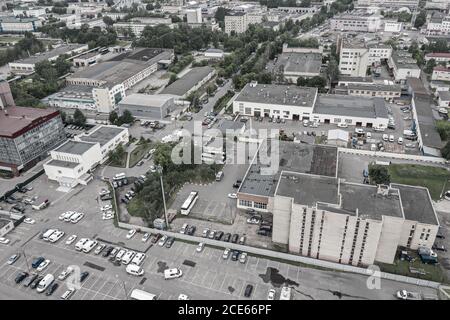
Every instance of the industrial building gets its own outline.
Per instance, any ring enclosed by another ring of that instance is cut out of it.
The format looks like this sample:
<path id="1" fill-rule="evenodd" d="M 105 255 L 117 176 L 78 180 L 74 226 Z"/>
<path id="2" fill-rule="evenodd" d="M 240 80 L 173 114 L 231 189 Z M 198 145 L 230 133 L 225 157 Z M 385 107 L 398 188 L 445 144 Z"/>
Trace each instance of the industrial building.
<path id="1" fill-rule="evenodd" d="M 401 94 L 401 86 L 392 84 L 383 84 L 373 83 L 363 84 L 365 83 L 357 84 L 352 83 L 347 85 L 339 85 L 335 87 L 335 93 L 340 94 L 345 94 L 353 96 L 374 97 L 379 97 L 392 102 L 395 98 L 400 98 Z"/>
<path id="2" fill-rule="evenodd" d="M 42 26 L 42 23 L 40 19 L 35 17 L 24 18 L 10 17 L 0 17 L 0 33 L 19 33 L 32 32 L 36 32 L 38 28 Z"/>
<path id="3" fill-rule="evenodd" d="M 119 102 L 118 107 L 119 114 L 122 114 L 126 110 L 130 111 L 133 116 L 138 119 L 162 120 L 167 116 L 174 110 L 176 106 L 174 101 L 176 96 L 165 94 L 151 95 L 145 94 L 141 94 L 137 93 L 126 96 L 123 100 Z"/>
<path id="4" fill-rule="evenodd" d="M 450 68 L 442 66 L 437 66 L 433 68 L 433 72 L 431 78 L 432 80 L 445 81 L 450 81 Z"/>
<path id="5" fill-rule="evenodd" d="M 261 144 L 258 152 L 272 160 L 276 164 L 258 164 L 259 155 L 254 157 L 237 192 L 238 208 L 254 210 L 273 214 L 273 224 L 272 241 L 276 244 L 286 246 L 289 252 L 320 259 L 354 265 L 369 265 L 375 262 L 393 263 L 398 246 L 404 246 L 414 250 L 421 246 L 432 247 L 439 227 L 439 222 L 433 206 L 429 192 L 426 188 L 396 184 L 378 186 L 346 182 L 338 178 L 338 148 L 330 146 L 305 144 L 281 141 L 278 149 L 272 151 L 270 142 Z M 278 155 L 273 157 L 273 152 Z"/>
<path id="6" fill-rule="evenodd" d="M 174 82 L 162 90 L 159 94 L 172 95 L 177 96 L 181 100 L 185 99 L 193 92 L 194 92 L 211 79 L 213 78 L 216 73 L 215 69 L 208 66 L 198 67 L 193 68 L 179 79 Z"/>
<path id="7" fill-rule="evenodd" d="M 409 52 L 403 51 L 395 51 L 391 57 L 388 61 L 388 65 L 392 72 L 394 76 L 396 82 L 401 83 L 405 83 L 406 78 L 410 77 L 415 78 L 420 78 L 421 71 L 416 62 L 416 61 Z"/>
<path id="8" fill-rule="evenodd" d="M 250 83 L 245 86 L 233 102 L 233 111 L 242 115 L 249 116 L 258 116 L 278 118 L 293 120 L 309 120 L 324 123 L 332 123 L 336 124 L 343 123 L 350 125 L 363 126 L 371 128 L 387 128 L 388 122 L 388 115 L 384 100 L 381 98 L 371 98 L 343 95 L 318 95 L 317 88 L 312 88 L 282 85 L 266 85 L 254 83 Z"/>
<path id="9" fill-rule="evenodd" d="M 114 150 L 119 144 L 126 144 L 129 140 L 129 134 L 127 128 L 112 126 L 106 126 L 102 125 L 95 128 L 89 133 L 77 136 L 72 140 L 70 140 L 50 152 L 51 159 L 44 164 L 44 169 L 48 179 L 58 182 L 60 186 L 60 190 L 69 190 L 79 184 L 86 184 L 92 179 L 91 170 L 100 164 L 107 160 L 109 152 Z"/>
<path id="10" fill-rule="evenodd" d="M 87 44 L 65 44 L 46 52 L 42 53 L 26 58 L 14 61 L 9 63 L 9 68 L 12 73 L 19 74 L 29 74 L 35 72 L 35 65 L 40 62 L 44 61 L 48 61 L 52 62 L 56 60 L 60 56 L 64 55 L 68 55 L 68 56 L 80 53 L 89 49 Z"/>
<path id="11" fill-rule="evenodd" d="M 59 112 L 53 109 L 47 109 L 20 107 L 8 107 L 0 109 L 0 170 L 8 172 L 14 175 L 18 175 L 20 171 L 29 169 L 47 156 L 48 152 L 66 140 L 66 136 L 63 123 Z"/>
<path id="12" fill-rule="evenodd" d="M 88 93 L 91 91 L 96 111 L 100 113 L 109 113 L 117 108 L 117 103 L 125 97 L 127 90 L 149 76 L 157 70 L 166 67 L 172 62 L 174 55 L 173 50 L 166 49 L 138 48 L 136 49 L 127 51 L 110 60 L 99 63 L 73 74 L 66 79 L 66 83 L 70 86 L 70 90 L 61 90 L 58 94 L 47 98 L 48 103 L 53 106 L 62 108 L 81 103 L 87 108 L 91 109 L 92 101 Z M 86 93 L 85 97 L 83 95 L 78 95 L 76 103 L 73 102 L 72 93 L 66 94 L 66 92 L 78 92 Z M 86 96 L 89 101 L 84 101 Z M 79 98 L 83 98 L 81 102 Z"/>
<path id="13" fill-rule="evenodd" d="M 377 32 L 381 27 L 381 17 L 377 15 L 373 15 L 365 13 L 357 14 L 356 12 L 351 14 L 343 14 L 339 16 L 336 16 L 330 19 L 330 29 L 337 31 L 345 31 L 368 32 Z"/>
<path id="14" fill-rule="evenodd" d="M 307 53 L 309 52 L 290 52 L 280 54 L 276 63 L 274 70 L 274 72 L 282 71 L 284 76 L 287 80 L 295 83 L 299 77 L 307 78 L 311 78 L 315 76 L 320 76 L 320 72 L 322 63 L 322 54 L 315 52 Z"/>

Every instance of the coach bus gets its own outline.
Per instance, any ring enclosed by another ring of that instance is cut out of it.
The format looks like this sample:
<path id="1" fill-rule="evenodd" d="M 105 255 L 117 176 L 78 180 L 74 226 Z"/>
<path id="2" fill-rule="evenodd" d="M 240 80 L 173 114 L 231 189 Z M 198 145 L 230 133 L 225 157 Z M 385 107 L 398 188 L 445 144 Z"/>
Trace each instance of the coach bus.
<path id="1" fill-rule="evenodd" d="M 192 191 L 189 195 L 188 197 L 183 204 L 181 208 L 181 214 L 186 215 L 188 215 L 195 204 L 198 198 L 198 192 L 196 191 Z"/>

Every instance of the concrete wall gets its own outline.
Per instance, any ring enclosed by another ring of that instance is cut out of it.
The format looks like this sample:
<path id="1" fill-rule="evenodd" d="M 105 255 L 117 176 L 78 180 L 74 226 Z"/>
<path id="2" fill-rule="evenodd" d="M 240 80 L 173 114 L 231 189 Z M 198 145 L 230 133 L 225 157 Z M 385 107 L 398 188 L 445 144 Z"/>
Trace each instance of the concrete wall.
<path id="1" fill-rule="evenodd" d="M 393 263 L 396 254 L 397 248 L 397 244 L 400 244 L 401 239 L 402 235 L 402 229 L 404 224 L 404 220 L 399 218 L 393 217 L 383 216 L 383 221 L 380 238 L 376 255 L 376 261 L 387 263 Z"/>

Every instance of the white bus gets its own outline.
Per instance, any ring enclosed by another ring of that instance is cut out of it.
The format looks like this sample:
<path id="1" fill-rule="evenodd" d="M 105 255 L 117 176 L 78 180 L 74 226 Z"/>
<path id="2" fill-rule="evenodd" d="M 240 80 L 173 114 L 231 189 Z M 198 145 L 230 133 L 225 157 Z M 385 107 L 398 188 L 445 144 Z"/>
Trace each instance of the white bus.
<path id="1" fill-rule="evenodd" d="M 156 300 L 156 295 L 152 294 L 142 290 L 136 289 L 134 289 L 131 293 L 130 298 L 134 300 Z"/>
<path id="2" fill-rule="evenodd" d="M 195 204 L 198 198 L 198 192 L 193 190 L 183 204 L 181 208 L 181 214 L 186 215 L 188 215 Z"/>
<path id="3" fill-rule="evenodd" d="M 125 178 L 126 177 L 125 173 L 120 173 L 116 174 L 113 178 L 113 180 L 120 180 Z"/>

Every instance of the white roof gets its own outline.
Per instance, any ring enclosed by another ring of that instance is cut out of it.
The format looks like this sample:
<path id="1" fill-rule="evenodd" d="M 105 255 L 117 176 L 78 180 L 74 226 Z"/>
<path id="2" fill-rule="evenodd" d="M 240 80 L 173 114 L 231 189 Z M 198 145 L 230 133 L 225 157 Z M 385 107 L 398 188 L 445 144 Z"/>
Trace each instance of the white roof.
<path id="1" fill-rule="evenodd" d="M 348 132 L 344 130 L 338 129 L 328 130 L 328 140 L 342 140 L 347 141 L 348 139 Z"/>

